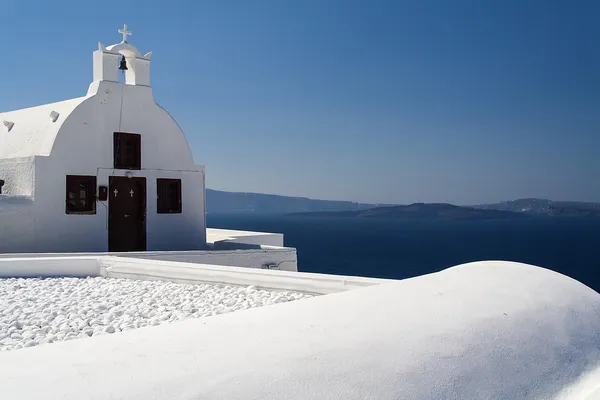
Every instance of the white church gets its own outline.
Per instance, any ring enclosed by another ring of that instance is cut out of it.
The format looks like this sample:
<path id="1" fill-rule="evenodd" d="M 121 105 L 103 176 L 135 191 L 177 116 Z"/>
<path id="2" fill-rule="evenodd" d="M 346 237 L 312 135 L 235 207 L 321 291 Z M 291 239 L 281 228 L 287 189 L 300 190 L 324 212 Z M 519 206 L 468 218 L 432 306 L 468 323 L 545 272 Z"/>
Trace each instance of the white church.
<path id="1" fill-rule="evenodd" d="M 93 79 L 85 96 L 60 102 L 0 114 L 0 189 L 2 194 L 12 196 L 3 200 L 5 208 L 12 206 L 13 213 L 5 212 L 0 217 L 0 252 L 70 252 L 172 250 L 204 249 L 206 241 L 205 210 L 205 167 L 195 164 L 186 137 L 177 123 L 155 100 L 150 82 L 151 52 L 143 54 L 126 40 L 130 33 L 126 26 L 118 31 L 123 35 L 123 42 L 106 47 L 100 43 L 93 55 Z M 124 83 L 119 82 L 120 75 L 124 75 Z"/>

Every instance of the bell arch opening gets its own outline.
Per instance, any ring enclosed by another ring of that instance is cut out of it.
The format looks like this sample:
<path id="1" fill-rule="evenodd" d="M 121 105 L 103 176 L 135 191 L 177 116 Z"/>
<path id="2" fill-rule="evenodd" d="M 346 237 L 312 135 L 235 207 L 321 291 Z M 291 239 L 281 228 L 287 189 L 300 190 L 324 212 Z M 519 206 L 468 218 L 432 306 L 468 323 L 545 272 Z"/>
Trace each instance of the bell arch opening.
<path id="1" fill-rule="evenodd" d="M 126 75 L 126 74 L 129 69 L 126 57 L 122 54 L 120 54 L 119 59 L 117 76 L 118 78 L 118 82 L 122 84 L 127 84 Z"/>
<path id="2" fill-rule="evenodd" d="M 94 81 L 105 80 L 131 85 L 140 86 L 150 86 L 150 60 L 151 52 L 142 56 L 138 49 L 127 43 L 120 43 L 106 48 L 99 42 L 99 49 L 94 54 Z"/>

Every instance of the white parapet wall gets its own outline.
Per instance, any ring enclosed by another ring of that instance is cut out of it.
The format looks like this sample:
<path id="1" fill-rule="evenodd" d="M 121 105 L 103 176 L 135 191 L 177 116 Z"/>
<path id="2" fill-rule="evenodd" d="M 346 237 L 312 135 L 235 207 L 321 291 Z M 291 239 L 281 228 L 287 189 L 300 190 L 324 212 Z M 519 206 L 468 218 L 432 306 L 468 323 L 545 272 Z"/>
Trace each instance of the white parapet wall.
<path id="1" fill-rule="evenodd" d="M 361 277 L 268 270 L 226 266 L 162 261 L 115 257 L 103 257 L 98 258 L 106 277 L 135 279 L 142 280 L 166 280 L 179 283 L 226 283 L 232 285 L 246 286 L 251 285 L 264 289 L 297 291 L 318 294 L 328 294 L 390 282 L 390 280 Z"/>
<path id="2" fill-rule="evenodd" d="M 59 277 L 65 276 L 74 277 L 90 277 L 124 278 L 142 280 L 159 280 L 179 283 L 196 284 L 206 283 L 245 286 L 251 285 L 263 289 L 296 291 L 317 294 L 329 294 L 388 282 L 389 280 L 359 277 L 306 273 L 193 263 L 111 256 L 59 256 L 54 257 L 26 257 L 0 258 L 0 278 Z"/>
<path id="3" fill-rule="evenodd" d="M 32 253 L 0 254 L 0 260 L 8 258 L 69 258 L 75 255 L 81 257 L 93 257 L 114 256 L 126 258 L 182 262 L 198 264 L 209 264 L 250 268 L 269 269 L 297 272 L 297 257 L 295 248 L 280 248 L 263 246 L 257 249 L 225 250 L 179 251 L 139 252 L 117 253 Z"/>
<path id="4" fill-rule="evenodd" d="M 291 248 L 262 246 L 256 249 L 236 249 L 235 244 L 229 243 L 228 247 L 218 250 L 171 252 L 150 252 L 130 253 L 118 255 L 114 253 L 110 254 L 131 258 L 181 262 L 252 268 L 275 269 L 285 271 L 298 271 L 296 248 Z"/>
<path id="5" fill-rule="evenodd" d="M 62 276 L 75 277 L 104 276 L 103 266 L 97 257 L 73 256 L 69 257 L 10 257 L 0 258 L 0 278 L 5 278 L 20 277 L 24 278 L 35 277 L 49 277 Z"/>
<path id="6" fill-rule="evenodd" d="M 278 247 L 284 247 L 284 235 L 280 233 L 273 233 L 219 229 L 211 228 L 207 228 L 207 243 L 215 245 L 223 243 L 233 243 L 253 245 L 258 245 Z"/>

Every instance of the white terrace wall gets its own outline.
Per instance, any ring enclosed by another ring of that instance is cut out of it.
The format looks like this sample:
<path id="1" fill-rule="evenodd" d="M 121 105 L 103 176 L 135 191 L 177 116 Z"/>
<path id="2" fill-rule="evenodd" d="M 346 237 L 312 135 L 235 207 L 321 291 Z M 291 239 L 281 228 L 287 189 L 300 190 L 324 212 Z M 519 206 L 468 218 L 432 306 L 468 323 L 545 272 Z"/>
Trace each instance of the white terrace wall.
<path id="1" fill-rule="evenodd" d="M 81 278 L 90 277 L 105 276 L 104 268 L 100 262 L 98 257 L 34 257 L 30 258 L 22 257 L 17 257 L 13 258 L 7 257 L 0 259 L 0 278 L 17 277 L 23 278 L 36 277 L 54 277 L 58 276 L 81 277 Z"/>
<path id="2" fill-rule="evenodd" d="M 298 271 L 296 249 L 292 248 L 272 248 L 265 246 L 259 249 L 229 250 L 199 251 L 178 251 L 111 253 L 78 253 L 77 257 L 98 257 L 110 255 L 115 257 L 145 260 L 184 262 L 196 264 L 206 264 L 237 267 L 274 269 L 286 271 Z M 15 257 L 32 259 L 39 258 L 60 258 L 73 257 L 72 253 L 40 253 L 36 254 L 26 253 L 11 253 L 9 254 L 0 254 L 0 260 L 15 258 Z"/>
<path id="3" fill-rule="evenodd" d="M 253 285 L 263 289 L 290 290 L 322 294 L 334 293 L 389 282 L 387 280 L 359 277 L 279 271 L 189 263 L 137 259 L 123 257 L 103 256 L 26 257 L 0 257 L 0 278 L 57 277 L 67 276 L 84 278 L 89 277 L 123 278 L 145 280 L 159 280 L 190 284 L 210 283 L 248 286 Z"/>
<path id="4" fill-rule="evenodd" d="M 145 259 L 169 261 L 184 262 L 199 264 L 209 264 L 213 265 L 255 268 L 275 269 L 287 271 L 298 271 L 296 248 L 271 248 L 264 246 L 259 249 L 229 250 L 200 251 L 178 252 L 163 252 L 131 253 L 120 255 L 124 257 L 132 257 L 140 259 Z"/>
<path id="5" fill-rule="evenodd" d="M 143 280 L 161 280 L 187 284 L 210 283 L 217 284 L 221 283 L 246 286 L 252 285 L 262 289 L 289 290 L 321 294 L 328 294 L 390 282 L 390 280 L 348 276 L 280 271 L 212 265 L 137 259 L 120 257 L 108 257 L 98 257 L 103 276 L 110 278 L 125 278 Z M 0 271 L 4 260 L 0 258 Z"/>

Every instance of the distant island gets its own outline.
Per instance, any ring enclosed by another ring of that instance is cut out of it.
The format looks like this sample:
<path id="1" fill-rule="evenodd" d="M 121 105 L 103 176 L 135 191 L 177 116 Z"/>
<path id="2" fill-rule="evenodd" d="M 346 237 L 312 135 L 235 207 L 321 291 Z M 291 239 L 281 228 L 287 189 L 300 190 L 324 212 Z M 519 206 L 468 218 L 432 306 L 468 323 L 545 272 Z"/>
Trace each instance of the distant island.
<path id="1" fill-rule="evenodd" d="M 527 198 L 498 203 L 462 206 L 458 206 L 447 204 L 426 204 L 420 203 L 409 205 L 359 203 L 347 201 L 318 200 L 309 198 L 244 192 L 231 192 L 206 189 L 207 213 L 261 213 L 284 214 L 305 214 L 340 213 L 336 216 L 361 217 L 381 218 L 387 214 L 389 218 L 424 218 L 469 219 L 494 219 L 519 218 L 512 214 L 527 215 L 544 215 L 554 217 L 600 217 L 600 203 L 592 203 L 568 201 L 553 201 L 545 199 Z M 509 214 L 480 212 L 483 211 L 509 212 Z"/>
<path id="2" fill-rule="evenodd" d="M 408 205 L 404 205 L 385 207 L 378 207 L 365 210 L 334 212 L 316 212 L 292 213 L 287 215 L 296 216 L 325 217 L 379 218 L 412 219 L 458 220 L 487 220 L 510 219 L 522 218 L 526 215 L 517 212 L 485 209 L 480 209 L 472 207 L 465 207 L 442 203 L 433 203 L 431 204 L 419 203 Z"/>
<path id="3" fill-rule="evenodd" d="M 206 189 L 207 213 L 277 213 L 281 214 L 299 212 L 324 211 L 337 211 L 362 210 L 377 207 L 377 204 L 366 204 L 347 201 L 318 200 L 300 197 L 294 197 L 278 195 L 243 192 L 229 192 L 210 189 Z"/>
<path id="4" fill-rule="evenodd" d="M 515 212 L 531 214 L 554 216 L 585 217 L 600 217 L 600 203 L 568 201 L 553 201 L 545 199 L 529 198 L 527 199 L 521 199 L 499 203 L 472 206 L 481 209 L 511 211 Z"/>

